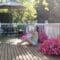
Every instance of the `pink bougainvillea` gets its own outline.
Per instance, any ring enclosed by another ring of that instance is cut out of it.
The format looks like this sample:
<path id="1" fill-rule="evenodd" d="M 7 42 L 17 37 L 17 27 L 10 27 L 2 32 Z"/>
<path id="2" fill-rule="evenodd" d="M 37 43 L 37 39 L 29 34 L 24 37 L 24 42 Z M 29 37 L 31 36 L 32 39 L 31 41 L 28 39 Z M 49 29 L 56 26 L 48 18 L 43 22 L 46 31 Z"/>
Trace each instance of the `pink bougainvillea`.
<path id="1" fill-rule="evenodd" d="M 60 36 L 56 37 L 58 38 L 51 38 L 47 40 L 44 41 L 39 47 L 39 51 L 40 51 L 45 54 L 52 55 L 60 55 Z"/>
<path id="2" fill-rule="evenodd" d="M 31 36 L 31 33 L 29 33 L 24 35 L 19 39 L 22 39 L 24 41 L 28 40 Z"/>
<path id="3" fill-rule="evenodd" d="M 39 40 L 42 44 L 46 39 L 47 41 L 48 37 L 44 31 L 43 32 L 39 32 L 38 35 Z"/>

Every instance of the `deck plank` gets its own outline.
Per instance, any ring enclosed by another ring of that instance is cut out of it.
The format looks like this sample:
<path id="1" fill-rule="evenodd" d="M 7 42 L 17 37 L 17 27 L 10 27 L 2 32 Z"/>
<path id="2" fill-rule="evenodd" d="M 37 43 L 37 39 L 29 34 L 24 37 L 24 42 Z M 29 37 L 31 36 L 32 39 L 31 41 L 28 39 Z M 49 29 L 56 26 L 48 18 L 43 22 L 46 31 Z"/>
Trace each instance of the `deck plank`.
<path id="1" fill-rule="evenodd" d="M 28 52 L 28 48 L 25 46 L 22 47 L 26 54 L 26 56 L 28 60 L 32 60 L 30 53 Z"/>
<path id="2" fill-rule="evenodd" d="M 20 60 L 24 60 L 24 58 L 27 59 L 25 57 L 23 58 L 21 47 L 20 45 L 20 49 L 18 46 L 18 50 L 19 58 Z"/>
<path id="3" fill-rule="evenodd" d="M 34 55 L 32 53 L 30 49 L 28 48 L 30 48 L 29 46 L 26 50 L 28 51 L 28 54 L 31 60 L 33 60 Z"/>
<path id="4" fill-rule="evenodd" d="M 30 51 L 32 51 L 32 53 L 33 53 L 35 57 L 33 57 L 37 59 L 35 60 L 41 60 L 42 58 L 41 59 L 42 55 L 42 53 L 40 56 L 40 52 L 39 54 L 34 47 L 30 47 Z"/>
<path id="5" fill-rule="evenodd" d="M 28 46 L 24 46 L 20 45 L 20 46 L 10 44 L 4 43 L 2 44 L 1 42 L 0 47 L 0 60 L 41 60 L 42 55 L 41 57 L 40 55 L 36 50 L 34 47 Z"/>
<path id="6" fill-rule="evenodd" d="M 33 60 L 39 60 L 37 55 L 36 57 L 36 53 L 33 51 L 36 49 L 31 50 L 33 49 L 30 47 L 28 47 L 30 51 L 32 56 L 33 56 Z"/>
<path id="7" fill-rule="evenodd" d="M 1 60 L 4 60 L 5 58 L 5 54 L 4 56 L 5 50 L 5 44 L 1 44 Z"/>
<path id="8" fill-rule="evenodd" d="M 13 45 L 9 47 L 11 47 L 11 52 L 12 60 L 17 60 L 15 58 L 14 47 Z"/>
<path id="9" fill-rule="evenodd" d="M 12 59 L 11 52 L 11 48 L 9 43 L 8 46 L 8 60 L 11 60 Z"/>
<path id="10" fill-rule="evenodd" d="M 7 48 L 8 50 L 8 46 L 9 45 L 5 44 L 5 59 L 3 60 L 8 60 L 8 55 L 7 50 L 8 52 Z M 4 45 L 3 46 L 4 48 Z"/>
<path id="11" fill-rule="evenodd" d="M 21 45 L 19 49 L 23 58 L 23 60 L 28 60 L 26 56 L 26 53 L 23 49 Z"/>
<path id="12" fill-rule="evenodd" d="M 0 60 L 1 60 L 1 48 L 2 48 L 0 43 Z"/>
<path id="13" fill-rule="evenodd" d="M 16 46 L 14 46 L 14 47 L 15 59 L 18 60 L 19 60 L 19 56 L 17 50 L 18 50 Z"/>

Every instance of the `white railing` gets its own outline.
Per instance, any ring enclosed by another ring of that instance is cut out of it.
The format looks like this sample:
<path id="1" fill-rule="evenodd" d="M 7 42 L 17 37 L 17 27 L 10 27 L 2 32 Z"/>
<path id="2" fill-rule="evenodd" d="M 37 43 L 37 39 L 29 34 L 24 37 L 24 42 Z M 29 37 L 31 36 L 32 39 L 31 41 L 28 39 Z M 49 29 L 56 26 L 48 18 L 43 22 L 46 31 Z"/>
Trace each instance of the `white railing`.
<path id="1" fill-rule="evenodd" d="M 39 26 L 39 31 L 42 32 L 40 31 L 45 31 L 46 34 L 50 37 L 58 37 L 56 36 L 60 35 L 60 23 L 40 23 L 32 24 L 29 28 L 28 24 L 15 23 L 0 23 L 0 34 L 2 30 L 1 29 L 1 25 L 16 25 L 14 26 L 19 25 L 26 25 L 26 32 L 31 28 L 33 28 L 35 26 Z"/>
<path id="2" fill-rule="evenodd" d="M 43 24 L 38 24 L 40 32 L 41 31 L 46 31 L 44 32 L 48 35 L 49 39 L 51 37 L 58 37 L 56 36 L 60 35 L 60 23 L 45 23 Z"/>
<path id="3" fill-rule="evenodd" d="M 27 24 L 17 23 L 0 23 L 0 32 L 1 34 L 4 30 L 3 31 L 2 26 L 5 26 L 6 28 L 9 27 L 15 28 L 16 27 L 19 25 L 25 25 Z M 12 32 L 11 31 L 11 33 L 12 33 Z"/>

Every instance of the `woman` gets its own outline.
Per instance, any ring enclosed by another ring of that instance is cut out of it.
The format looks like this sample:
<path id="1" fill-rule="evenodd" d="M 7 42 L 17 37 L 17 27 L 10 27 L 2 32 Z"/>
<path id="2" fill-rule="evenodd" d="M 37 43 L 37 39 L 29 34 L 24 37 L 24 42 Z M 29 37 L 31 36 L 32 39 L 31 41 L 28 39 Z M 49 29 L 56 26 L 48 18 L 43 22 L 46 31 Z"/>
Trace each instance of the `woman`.
<path id="1" fill-rule="evenodd" d="M 32 30 L 31 29 L 30 33 L 29 33 L 24 36 L 25 37 L 21 39 L 24 41 L 20 43 L 22 43 L 26 41 L 33 45 L 37 45 L 38 43 L 38 33 L 36 29 Z"/>
<path id="2" fill-rule="evenodd" d="M 38 43 L 38 31 L 37 33 L 36 29 L 32 30 L 31 33 L 32 35 L 30 39 L 29 37 L 29 42 L 33 45 L 37 45 Z"/>

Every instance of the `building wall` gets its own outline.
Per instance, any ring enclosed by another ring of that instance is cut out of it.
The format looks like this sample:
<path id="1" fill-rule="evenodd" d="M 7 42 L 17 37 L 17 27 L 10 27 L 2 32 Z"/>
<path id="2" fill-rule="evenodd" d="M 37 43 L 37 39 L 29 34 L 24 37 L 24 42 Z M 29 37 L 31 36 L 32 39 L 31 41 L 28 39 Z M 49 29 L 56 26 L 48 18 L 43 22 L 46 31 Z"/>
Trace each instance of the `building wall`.
<path id="1" fill-rule="evenodd" d="M 12 23 L 12 15 L 9 13 L 0 13 L 0 22 L 3 23 Z"/>

